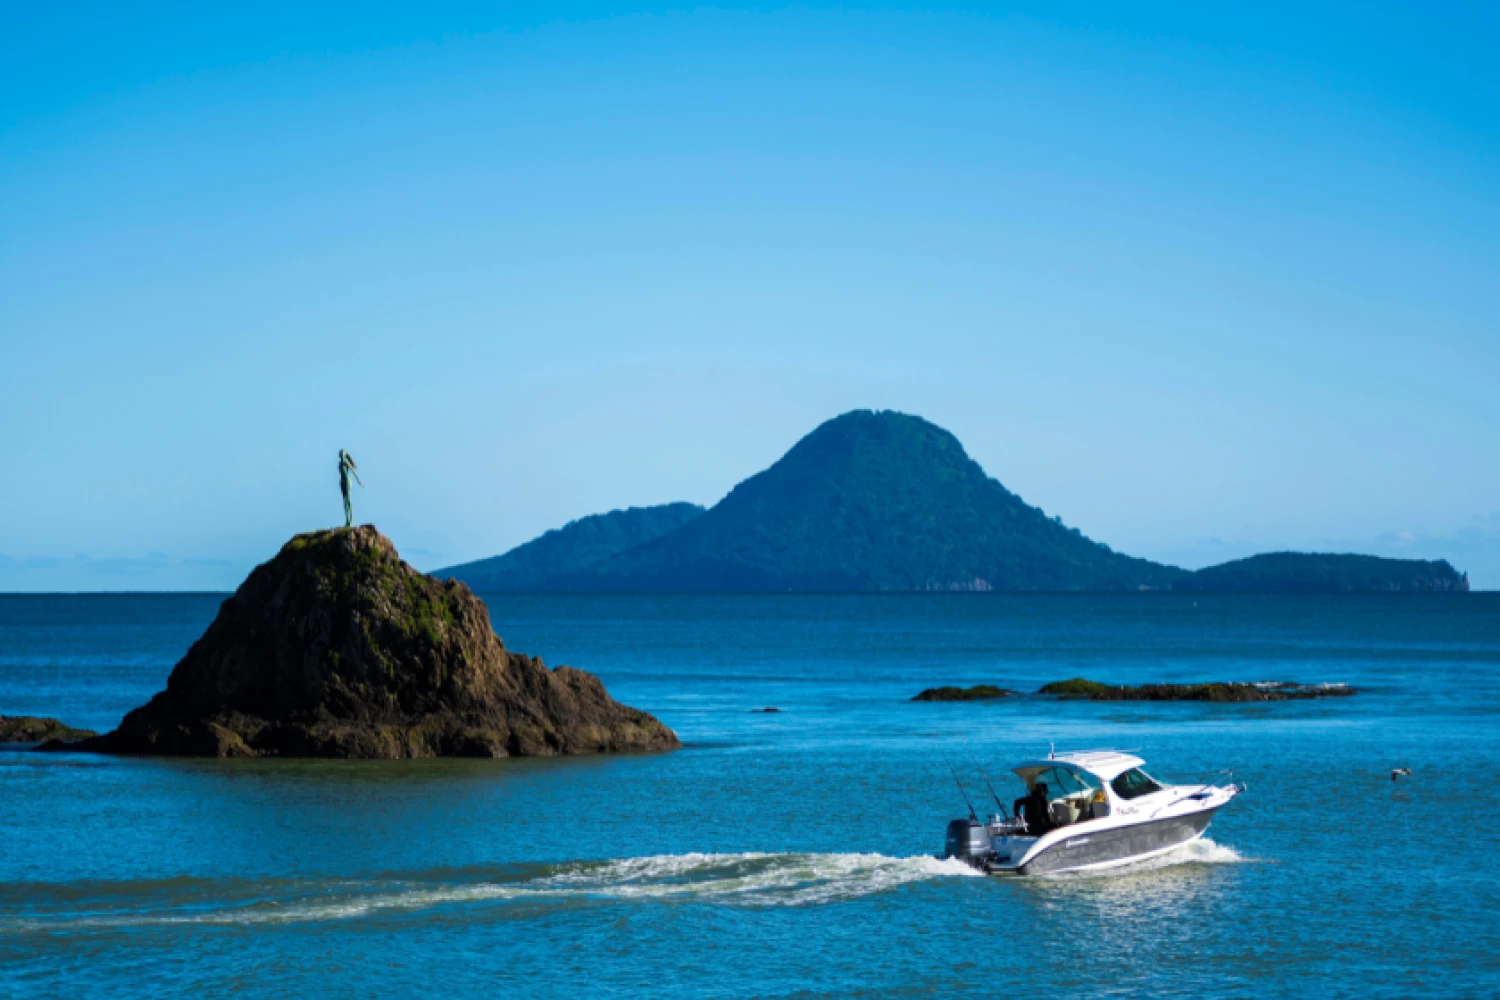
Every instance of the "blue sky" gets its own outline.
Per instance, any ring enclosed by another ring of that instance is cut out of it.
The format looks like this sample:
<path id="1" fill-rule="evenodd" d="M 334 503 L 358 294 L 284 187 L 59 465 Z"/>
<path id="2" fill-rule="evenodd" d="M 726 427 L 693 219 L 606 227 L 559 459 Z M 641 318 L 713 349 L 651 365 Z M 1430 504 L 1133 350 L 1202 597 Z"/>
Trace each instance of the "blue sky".
<path id="1" fill-rule="evenodd" d="M 229 589 L 292 533 L 340 522 L 335 452 L 349 448 L 367 481 L 355 505 L 423 569 L 496 553 L 584 513 L 681 499 L 711 504 L 825 418 L 855 407 L 903 409 L 950 428 L 990 473 L 1034 504 L 1122 551 L 1197 566 L 1266 549 L 1307 548 L 1449 558 L 1483 587 L 1500 587 L 1500 78 L 1492 61 L 1500 20 L 1494 6 L 1264 5 L 1229 12 L 1210 5 L 1039 4 L 1002 9 L 455 4 L 421 5 L 4 5 L 0 23 L 0 589 Z"/>

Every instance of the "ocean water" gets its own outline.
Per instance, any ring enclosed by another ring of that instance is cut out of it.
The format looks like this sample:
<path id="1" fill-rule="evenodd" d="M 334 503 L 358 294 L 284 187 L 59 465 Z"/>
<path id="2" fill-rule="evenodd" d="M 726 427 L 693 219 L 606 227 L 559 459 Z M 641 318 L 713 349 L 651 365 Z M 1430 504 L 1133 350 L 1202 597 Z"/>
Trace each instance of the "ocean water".
<path id="1" fill-rule="evenodd" d="M 935 596 L 486 596 L 496 628 L 510 647 L 600 673 L 616 698 L 658 714 L 688 745 L 668 755 L 557 760 L 370 762 L 130 760 L 0 750 L 0 997 L 220 996 L 787 997 L 1107 996 L 1111 997 L 1500 996 L 1500 595 L 1435 597 Z M 938 859 L 945 822 L 966 812 L 951 767 L 982 811 L 989 806 L 983 773 L 1007 801 L 1020 791 L 1007 766 L 1056 748 L 1134 748 L 1165 777 L 1230 768 L 1249 788 L 1192 848 L 1144 866 L 1094 876 L 999 880 Z M 46 714 L 102 730 L 161 687 L 172 665 L 215 614 L 216 596 L 0 596 L 0 714 Z M 1254 705 L 1064 703 L 1034 698 L 983 704 L 910 703 L 924 686 L 988 682 L 1024 690 L 1075 675 L 1113 682 L 1226 679 L 1353 683 L 1356 698 Z"/>

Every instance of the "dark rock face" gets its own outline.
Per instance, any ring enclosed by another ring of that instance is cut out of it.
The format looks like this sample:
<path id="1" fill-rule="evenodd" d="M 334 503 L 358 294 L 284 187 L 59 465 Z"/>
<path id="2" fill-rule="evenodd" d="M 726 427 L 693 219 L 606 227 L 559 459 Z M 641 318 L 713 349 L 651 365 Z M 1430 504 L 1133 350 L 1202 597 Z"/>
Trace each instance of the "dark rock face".
<path id="1" fill-rule="evenodd" d="M 506 650 L 491 628 L 486 608 L 464 584 L 422 575 L 400 559 L 392 543 L 370 526 L 297 535 L 269 562 L 255 569 L 169 676 L 166 690 L 126 716 L 117 731 L 69 747 L 118 754 L 383 758 L 450 756 L 544 756 L 672 749 L 680 745 L 675 734 L 652 716 L 613 701 L 596 676 L 567 667 L 548 670 L 540 660 Z"/>
<path id="2" fill-rule="evenodd" d="M 1136 686 L 1111 686 L 1080 678 L 1044 685 L 1038 693 L 1072 699 L 1100 701 L 1167 701 L 1254 702 L 1295 700 L 1354 695 L 1358 689 L 1342 684 L 1303 685 L 1287 682 L 1247 683 L 1151 684 Z"/>
<path id="3" fill-rule="evenodd" d="M 76 740 L 96 736 L 95 731 L 73 728 L 53 718 L 26 716 L 0 716 L 0 743 L 41 743 L 52 740 Z"/>
<path id="4" fill-rule="evenodd" d="M 925 702 L 953 702 L 1000 699 L 1008 696 L 1014 692 L 992 685 L 977 685 L 967 688 L 948 686 L 925 689 L 911 700 Z"/>

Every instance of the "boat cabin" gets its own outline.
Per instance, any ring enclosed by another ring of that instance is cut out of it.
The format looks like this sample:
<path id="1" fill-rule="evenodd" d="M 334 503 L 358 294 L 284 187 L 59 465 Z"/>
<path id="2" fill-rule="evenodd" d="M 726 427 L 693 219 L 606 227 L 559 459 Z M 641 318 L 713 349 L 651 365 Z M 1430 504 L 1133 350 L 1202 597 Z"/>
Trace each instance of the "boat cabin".
<path id="1" fill-rule="evenodd" d="M 1015 803 L 1016 816 L 1026 821 L 1028 832 L 1035 836 L 1076 823 L 1109 816 L 1130 801 L 1163 790 L 1163 785 L 1151 778 L 1142 768 L 1144 760 L 1119 751 L 1088 751 L 1053 755 L 1046 759 L 1023 762 L 1012 771 L 1026 783 L 1028 795 Z"/>

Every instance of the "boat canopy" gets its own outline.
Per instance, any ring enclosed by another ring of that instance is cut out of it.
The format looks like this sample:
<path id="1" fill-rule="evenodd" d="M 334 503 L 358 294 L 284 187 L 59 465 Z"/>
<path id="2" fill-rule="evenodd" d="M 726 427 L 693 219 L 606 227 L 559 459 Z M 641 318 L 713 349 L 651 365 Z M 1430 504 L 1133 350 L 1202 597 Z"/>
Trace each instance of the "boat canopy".
<path id="1" fill-rule="evenodd" d="M 1141 758 L 1117 751 L 1086 751 L 1081 752 L 1057 754 L 1051 758 L 1026 761 L 1011 770 L 1030 785 L 1037 774 L 1052 768 L 1065 768 L 1084 771 L 1107 783 L 1125 771 L 1142 766 L 1144 762 Z"/>

